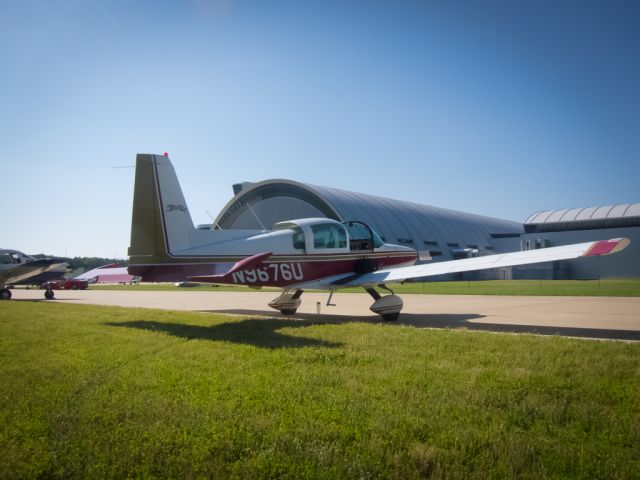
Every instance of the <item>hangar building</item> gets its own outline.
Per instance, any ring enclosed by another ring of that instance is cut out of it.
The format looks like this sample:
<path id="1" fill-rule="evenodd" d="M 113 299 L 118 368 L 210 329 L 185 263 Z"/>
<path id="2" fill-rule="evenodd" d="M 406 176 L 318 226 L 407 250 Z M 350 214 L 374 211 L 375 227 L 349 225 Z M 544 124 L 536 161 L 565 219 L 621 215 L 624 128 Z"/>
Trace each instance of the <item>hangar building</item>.
<path id="1" fill-rule="evenodd" d="M 529 216 L 524 223 L 524 233 L 521 237 L 521 249 L 539 248 L 591 241 L 625 237 L 631 240 L 631 245 L 619 254 L 603 257 L 594 257 L 513 269 L 513 278 L 585 279 L 604 278 L 623 278 L 640 277 L 640 203 L 557 210 L 537 212 Z"/>
<path id="2" fill-rule="evenodd" d="M 517 278 L 597 278 L 609 276 L 640 276 L 640 204 L 621 206 L 541 212 L 531 215 L 524 224 L 495 218 L 327 187 L 313 185 L 282 179 L 275 179 L 254 183 L 246 182 L 234 185 L 234 196 L 221 211 L 214 222 L 217 229 L 267 229 L 277 222 L 298 218 L 325 217 L 340 221 L 357 220 L 368 223 L 386 242 L 409 246 L 419 251 L 429 251 L 434 261 L 448 260 L 601 239 L 627 236 L 637 248 L 628 247 L 625 251 L 610 258 L 617 257 L 615 262 L 608 264 L 609 257 L 598 264 L 598 258 L 583 259 L 579 262 L 558 262 L 537 266 L 500 269 L 442 276 L 436 279 L 443 280 L 462 279 L 467 280 Z"/>

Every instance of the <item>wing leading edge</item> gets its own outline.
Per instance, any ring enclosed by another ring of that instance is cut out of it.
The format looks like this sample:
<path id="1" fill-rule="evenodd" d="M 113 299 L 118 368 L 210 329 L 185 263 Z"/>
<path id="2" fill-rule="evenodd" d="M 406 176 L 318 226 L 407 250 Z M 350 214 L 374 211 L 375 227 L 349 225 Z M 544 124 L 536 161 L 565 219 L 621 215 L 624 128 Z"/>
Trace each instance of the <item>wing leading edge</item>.
<path id="1" fill-rule="evenodd" d="M 547 262 L 552 261 L 573 259 L 583 257 L 606 255 L 616 253 L 624 249 L 630 244 L 630 240 L 623 238 L 598 241 L 532 250 L 493 255 L 441 262 L 380 270 L 359 276 L 348 282 L 339 284 L 339 288 L 359 286 L 370 286 L 392 282 L 401 282 L 408 279 L 418 278 L 453 273 Z M 331 288 L 332 284 L 326 284 L 324 288 Z M 337 285 L 333 284 L 334 290 Z"/>

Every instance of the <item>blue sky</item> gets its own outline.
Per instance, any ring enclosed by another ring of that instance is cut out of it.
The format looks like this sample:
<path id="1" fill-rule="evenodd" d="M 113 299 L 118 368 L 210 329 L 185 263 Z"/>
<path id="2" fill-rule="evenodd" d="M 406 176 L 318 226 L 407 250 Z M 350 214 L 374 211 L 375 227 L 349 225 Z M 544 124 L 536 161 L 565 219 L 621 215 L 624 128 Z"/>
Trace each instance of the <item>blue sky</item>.
<path id="1" fill-rule="evenodd" d="M 196 224 L 208 222 L 207 210 L 215 216 L 231 197 L 233 182 L 286 178 L 520 221 L 536 210 L 640 201 L 638 182 L 640 175 L 640 3 L 636 1 L 348 1 L 292 1 L 194 0 L 188 1 L 0 0 L 0 154 L 3 207 L 0 213 L 0 247 L 58 255 L 127 257 L 134 169 L 116 167 L 133 165 L 136 153 L 170 153 Z"/>

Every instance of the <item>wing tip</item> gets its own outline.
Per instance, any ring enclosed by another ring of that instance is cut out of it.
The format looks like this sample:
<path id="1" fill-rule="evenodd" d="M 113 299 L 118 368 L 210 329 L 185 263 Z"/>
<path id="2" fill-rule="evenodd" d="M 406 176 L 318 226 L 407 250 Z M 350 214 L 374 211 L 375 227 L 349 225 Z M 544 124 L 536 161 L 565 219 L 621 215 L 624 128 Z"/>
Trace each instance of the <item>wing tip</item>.
<path id="1" fill-rule="evenodd" d="M 587 257 L 592 256 L 608 255 L 612 254 L 617 253 L 623 250 L 631 243 L 629 239 L 624 237 L 622 238 L 613 239 L 607 240 L 603 240 L 592 243 L 594 244 L 582 255 Z"/>

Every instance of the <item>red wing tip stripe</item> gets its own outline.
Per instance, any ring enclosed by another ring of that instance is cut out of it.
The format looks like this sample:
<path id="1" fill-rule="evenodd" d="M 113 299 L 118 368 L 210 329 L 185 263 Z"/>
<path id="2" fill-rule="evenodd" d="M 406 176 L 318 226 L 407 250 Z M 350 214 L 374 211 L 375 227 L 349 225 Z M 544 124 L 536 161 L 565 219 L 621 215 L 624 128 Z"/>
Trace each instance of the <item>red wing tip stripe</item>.
<path id="1" fill-rule="evenodd" d="M 625 248 L 631 242 L 625 238 L 619 238 L 621 239 L 616 239 L 599 241 L 594 243 L 584 255 L 585 256 L 592 256 L 605 255 L 618 252 Z"/>

